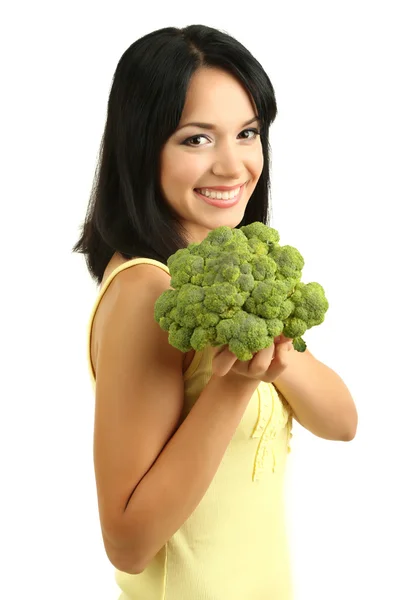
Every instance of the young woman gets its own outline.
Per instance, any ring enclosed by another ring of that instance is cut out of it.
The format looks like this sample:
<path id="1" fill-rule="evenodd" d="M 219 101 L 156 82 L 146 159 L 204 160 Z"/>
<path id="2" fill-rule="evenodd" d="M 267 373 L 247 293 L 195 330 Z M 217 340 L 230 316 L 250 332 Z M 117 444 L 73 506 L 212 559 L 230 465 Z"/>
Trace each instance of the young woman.
<path id="1" fill-rule="evenodd" d="M 293 417 L 315 435 L 333 440 L 351 440 L 355 434 L 358 416 L 351 396 L 340 377 L 308 352 L 296 353 L 288 338 L 277 338 L 273 346 L 256 354 L 250 362 L 240 362 L 226 347 L 183 354 L 168 343 L 168 336 L 154 320 L 154 302 L 170 285 L 167 257 L 191 242 L 201 242 L 212 229 L 224 225 L 234 228 L 259 220 L 269 225 L 269 128 L 277 113 L 273 86 L 260 64 L 240 43 L 225 33 L 195 24 L 184 29 L 166 28 L 151 33 L 134 42 L 120 58 L 113 80 L 97 175 L 81 237 L 73 249 L 85 255 L 89 271 L 100 287 L 89 323 L 88 355 L 95 396 L 94 461 L 101 528 L 107 556 L 116 569 L 116 579 L 122 591 L 120 600 L 289 600 L 292 596 L 290 557 L 285 531 L 284 474 Z"/>

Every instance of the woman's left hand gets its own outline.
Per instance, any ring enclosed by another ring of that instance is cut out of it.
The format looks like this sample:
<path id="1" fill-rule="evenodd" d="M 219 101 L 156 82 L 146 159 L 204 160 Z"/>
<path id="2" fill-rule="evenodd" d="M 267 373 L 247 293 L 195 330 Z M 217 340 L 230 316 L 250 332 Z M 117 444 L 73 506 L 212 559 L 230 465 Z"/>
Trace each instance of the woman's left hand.
<path id="1" fill-rule="evenodd" d="M 269 374 L 265 373 L 261 380 L 267 382 L 271 381 L 271 376 L 276 377 L 275 373 L 280 374 L 288 365 L 294 351 L 292 342 L 293 340 L 282 335 L 275 337 L 274 340 L 274 352 L 272 360 L 270 364 L 272 368 L 267 370 Z M 241 361 L 229 350 L 228 345 L 224 345 L 215 349 L 215 357 L 219 356 L 220 368 L 225 371 L 229 371 L 231 368 L 235 373 L 242 374 L 246 374 L 248 369 L 248 361 Z M 277 347 L 279 347 L 279 351 L 277 351 Z M 254 357 L 258 354 L 256 353 Z"/>

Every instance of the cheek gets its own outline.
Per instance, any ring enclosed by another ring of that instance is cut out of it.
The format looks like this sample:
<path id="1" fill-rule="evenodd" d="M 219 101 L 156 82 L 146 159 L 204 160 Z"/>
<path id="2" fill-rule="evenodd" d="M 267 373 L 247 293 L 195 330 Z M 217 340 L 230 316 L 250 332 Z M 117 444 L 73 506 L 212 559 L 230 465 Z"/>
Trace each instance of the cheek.
<path id="1" fill-rule="evenodd" d="M 201 157 L 182 153 L 171 154 L 163 161 L 162 168 L 163 180 L 165 185 L 172 186 L 175 188 L 194 188 L 203 175 L 207 165 L 199 158 Z"/>

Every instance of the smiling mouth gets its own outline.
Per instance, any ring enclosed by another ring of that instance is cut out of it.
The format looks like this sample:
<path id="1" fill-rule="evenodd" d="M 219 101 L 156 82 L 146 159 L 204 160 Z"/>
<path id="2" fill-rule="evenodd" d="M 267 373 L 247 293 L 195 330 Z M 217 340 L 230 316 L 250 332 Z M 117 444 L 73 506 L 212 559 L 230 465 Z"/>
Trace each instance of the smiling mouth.
<path id="1" fill-rule="evenodd" d="M 202 188 L 195 188 L 194 191 L 199 194 L 203 196 L 211 199 L 220 200 L 232 200 L 238 196 L 241 192 L 243 187 L 244 187 L 245 183 L 230 190 L 218 190 L 206 187 Z"/>
<path id="2" fill-rule="evenodd" d="M 233 189 L 233 192 L 225 194 L 218 193 L 218 195 L 212 194 L 204 195 L 200 190 L 194 189 L 194 193 L 207 204 L 217 208 L 223 209 L 227 209 L 232 207 L 236 205 L 240 202 L 243 195 L 245 184 L 244 184 L 238 188 L 238 191 Z M 205 187 L 200 189 L 205 190 Z"/>

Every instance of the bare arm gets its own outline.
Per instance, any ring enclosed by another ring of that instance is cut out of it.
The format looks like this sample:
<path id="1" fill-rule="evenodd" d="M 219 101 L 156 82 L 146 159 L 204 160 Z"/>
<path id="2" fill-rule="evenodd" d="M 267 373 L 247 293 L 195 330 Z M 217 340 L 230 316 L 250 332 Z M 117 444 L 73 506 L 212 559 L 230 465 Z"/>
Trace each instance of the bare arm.
<path id="1" fill-rule="evenodd" d="M 338 374 L 324 364 L 319 361 L 307 350 L 302 354 L 293 350 L 290 354 L 290 359 L 287 369 L 275 379 L 274 385 L 280 391 L 292 408 L 296 419 L 300 424 L 318 437 L 329 440 L 349 441 L 355 438 L 358 421 L 358 413 L 353 399 L 348 388 Z"/>
<path id="2" fill-rule="evenodd" d="M 163 450 L 153 466 L 137 487 L 129 503 L 121 521 L 121 546 L 123 559 L 122 566 L 126 572 L 141 572 L 152 558 L 193 512 L 200 502 L 214 478 L 225 452 L 240 422 L 247 405 L 259 382 L 254 380 L 237 384 L 227 378 L 220 378 L 213 375 L 185 420 Z"/>

